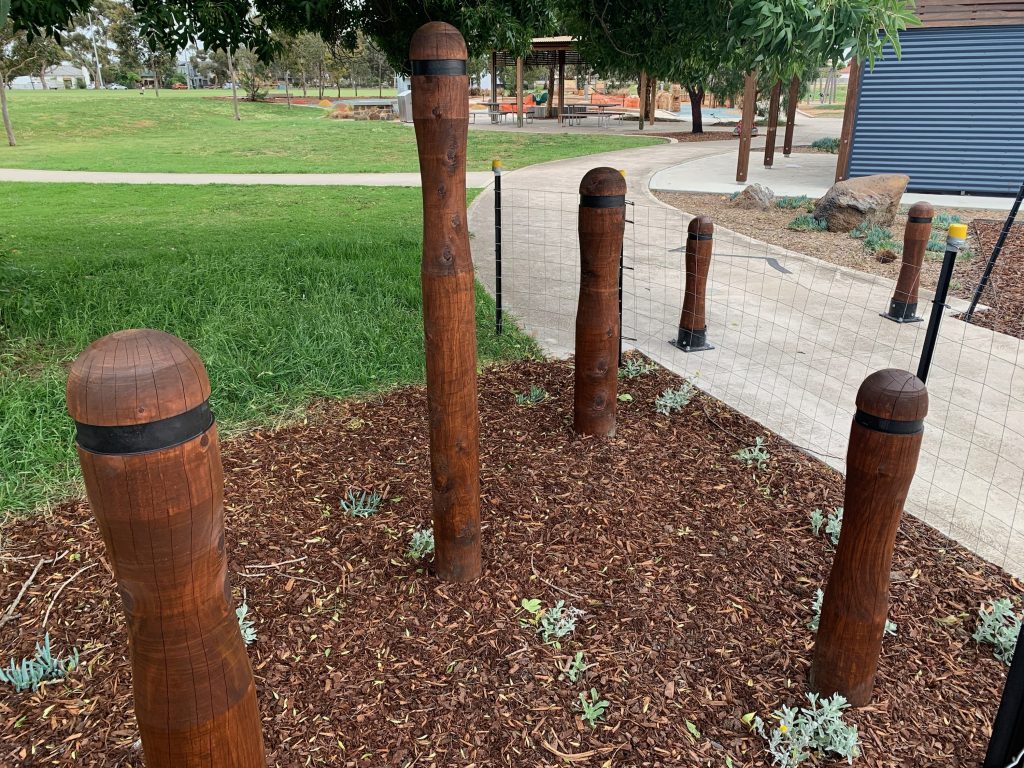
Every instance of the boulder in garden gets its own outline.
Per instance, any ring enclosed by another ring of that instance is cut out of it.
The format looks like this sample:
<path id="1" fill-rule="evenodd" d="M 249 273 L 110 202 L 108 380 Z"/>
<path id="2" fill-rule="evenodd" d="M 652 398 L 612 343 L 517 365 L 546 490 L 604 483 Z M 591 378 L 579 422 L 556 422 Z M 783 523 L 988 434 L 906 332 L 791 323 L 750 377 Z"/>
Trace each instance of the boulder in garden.
<path id="1" fill-rule="evenodd" d="M 826 222 L 828 230 L 834 232 L 848 232 L 864 222 L 885 226 L 892 224 L 909 180 L 906 174 L 881 174 L 854 178 L 838 182 L 822 197 L 817 201 L 813 216 Z"/>
<path id="2" fill-rule="evenodd" d="M 774 207 L 775 203 L 775 195 L 771 189 L 760 184 L 751 184 L 741 191 L 732 201 L 732 206 L 743 209 L 755 209 L 766 210 Z"/>

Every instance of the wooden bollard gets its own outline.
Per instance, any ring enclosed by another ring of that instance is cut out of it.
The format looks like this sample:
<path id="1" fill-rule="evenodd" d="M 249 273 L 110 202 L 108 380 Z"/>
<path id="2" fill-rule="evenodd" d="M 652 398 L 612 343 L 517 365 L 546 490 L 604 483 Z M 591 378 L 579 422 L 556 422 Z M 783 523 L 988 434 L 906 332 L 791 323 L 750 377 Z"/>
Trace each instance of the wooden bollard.
<path id="1" fill-rule="evenodd" d="M 706 289 L 713 245 L 714 225 L 709 216 L 697 216 L 689 222 L 685 256 L 685 282 L 684 298 L 677 337 L 672 344 L 686 353 L 715 349 L 707 342 L 706 303 Z"/>
<path id="2" fill-rule="evenodd" d="M 89 346 L 71 366 L 67 387 L 67 407 L 77 426 L 77 449 L 91 507 L 104 540 L 127 620 L 135 709 L 147 768 L 262 768 L 266 763 L 253 675 L 231 599 L 224 539 L 223 479 L 217 431 L 209 405 L 210 386 L 204 366 L 194 351 L 178 338 L 153 329 L 112 333 Z"/>
<path id="3" fill-rule="evenodd" d="M 926 202 L 918 202 L 911 207 L 905 229 L 901 268 L 889 309 L 882 316 L 899 323 L 921 322 L 923 318 L 916 316 L 921 270 L 926 250 L 932 231 L 933 206 Z"/>
<path id="4" fill-rule="evenodd" d="M 864 706 L 870 702 L 889 606 L 889 590 L 892 555 L 900 519 L 918 460 L 928 402 L 926 386 L 908 371 L 885 369 L 867 377 L 858 391 L 848 450 L 842 530 L 825 592 L 810 677 L 812 688 L 824 696 L 840 693 L 854 706 Z"/>
<path id="5" fill-rule="evenodd" d="M 608 166 L 590 170 L 581 181 L 578 220 L 581 266 L 579 295 L 575 331 L 574 427 L 578 434 L 613 436 L 616 428 L 616 392 L 620 336 L 619 291 L 620 260 L 624 235 L 626 183 L 621 172 Z"/>
<path id="6" fill-rule="evenodd" d="M 481 573 L 479 461 L 479 427 L 477 396 L 474 273 L 470 250 L 466 210 L 466 155 L 468 124 L 467 48 L 461 34 L 449 24 L 435 21 L 421 26 L 412 38 L 410 49 L 413 117 L 418 148 L 423 198 L 423 239 L 422 282 L 436 571 L 441 580 L 461 582 L 477 579 Z"/>

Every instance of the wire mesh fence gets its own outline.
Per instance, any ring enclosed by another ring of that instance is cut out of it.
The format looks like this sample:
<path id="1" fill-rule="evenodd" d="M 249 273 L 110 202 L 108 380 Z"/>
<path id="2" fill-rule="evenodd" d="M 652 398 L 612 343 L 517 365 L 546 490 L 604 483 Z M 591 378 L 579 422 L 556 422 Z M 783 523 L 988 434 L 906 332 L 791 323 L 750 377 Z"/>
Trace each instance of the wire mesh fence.
<path id="1" fill-rule="evenodd" d="M 857 388 L 867 375 L 887 366 L 916 371 L 927 323 L 897 323 L 883 317 L 893 299 L 894 281 L 776 247 L 741 232 L 716 228 L 707 291 L 708 341 L 715 349 L 688 354 L 670 343 L 678 334 L 685 279 L 684 253 L 689 215 L 663 205 L 635 200 L 628 203 L 624 249 L 622 334 L 626 348 L 633 347 L 842 472 Z M 921 457 L 907 506 L 907 510 L 1011 573 L 1024 575 L 1024 352 L 1020 338 L 959 320 L 968 302 L 951 298 L 942 324 L 928 381 L 930 405 Z M 502 305 L 552 356 L 572 354 L 579 275 L 577 228 L 578 196 L 566 193 L 506 186 L 502 193 Z M 479 279 L 493 291 L 495 286 L 493 251 L 478 242 L 475 253 Z M 932 294 L 922 290 L 918 314 L 928 317 Z"/>

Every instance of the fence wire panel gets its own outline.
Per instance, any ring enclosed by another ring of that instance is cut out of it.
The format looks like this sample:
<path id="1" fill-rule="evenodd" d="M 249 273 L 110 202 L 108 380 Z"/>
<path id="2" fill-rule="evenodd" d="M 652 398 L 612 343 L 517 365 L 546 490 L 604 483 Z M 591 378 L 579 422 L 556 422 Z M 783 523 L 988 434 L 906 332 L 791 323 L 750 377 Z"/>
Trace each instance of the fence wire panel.
<path id="1" fill-rule="evenodd" d="M 871 372 L 891 366 L 915 372 L 927 323 L 896 323 L 882 317 L 893 297 L 893 281 L 775 247 L 740 233 L 716 227 L 707 292 L 708 341 L 715 349 L 688 354 L 669 343 L 677 336 L 684 291 L 687 214 L 636 200 L 628 204 L 624 247 L 623 332 L 626 347 L 637 349 L 837 469 L 845 470 L 845 455 L 858 386 Z M 906 509 L 991 561 L 1018 575 L 1024 574 L 1024 359 L 1019 338 L 957 320 L 967 303 L 956 298 L 946 310 L 928 381 L 930 406 L 919 464 Z M 552 356 L 572 355 L 579 274 L 576 194 L 505 188 L 502 197 L 504 310 Z M 493 290 L 493 253 L 475 253 L 480 279 Z M 927 318 L 932 306 L 930 291 L 921 291 L 918 314 Z"/>

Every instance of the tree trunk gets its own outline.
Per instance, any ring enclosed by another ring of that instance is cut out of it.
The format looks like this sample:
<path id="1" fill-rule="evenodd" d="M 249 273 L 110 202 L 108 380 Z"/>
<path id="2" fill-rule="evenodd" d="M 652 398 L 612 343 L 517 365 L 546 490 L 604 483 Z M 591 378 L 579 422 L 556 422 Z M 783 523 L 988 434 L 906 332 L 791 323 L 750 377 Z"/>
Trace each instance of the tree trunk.
<path id="1" fill-rule="evenodd" d="M 229 50 L 228 55 L 229 76 L 231 80 L 231 87 L 233 107 L 234 117 L 234 121 L 240 121 L 240 117 L 237 94 L 236 81 L 236 76 L 233 64 L 233 58 Z"/>
<path id="2" fill-rule="evenodd" d="M 288 108 L 291 109 L 292 107 L 292 103 L 290 91 L 290 71 L 286 71 L 285 76 L 285 92 Z"/>
<path id="3" fill-rule="evenodd" d="M 699 86 L 686 85 L 686 88 L 691 108 L 692 133 L 703 133 L 702 112 L 702 107 L 705 94 L 703 87 Z"/>
<path id="4" fill-rule="evenodd" d="M 160 87 L 159 76 L 155 62 L 154 58 L 151 56 L 151 67 L 153 71 L 154 79 L 154 86 L 155 96 L 159 98 L 160 91 Z"/>
<path id="5" fill-rule="evenodd" d="M 0 79 L 0 112 L 2 112 L 2 117 L 9 145 L 12 147 L 16 146 L 16 141 L 9 115 L 7 100 L 7 85 L 5 79 Z"/>
<path id="6" fill-rule="evenodd" d="M 303 97 L 307 97 L 307 75 L 305 70 L 303 68 L 302 77 L 302 87 Z"/>
<path id="7" fill-rule="evenodd" d="M 46 82 L 45 73 L 46 75 L 46 65 L 42 64 L 40 69 L 40 73 L 41 85 L 43 90 L 47 90 L 48 86 Z"/>
<path id="8" fill-rule="evenodd" d="M 646 71 L 641 71 L 639 79 L 638 98 L 638 115 L 639 119 L 638 124 L 638 130 L 643 131 L 645 122 L 647 83 L 647 78 Z"/>
<path id="9" fill-rule="evenodd" d="M 342 94 L 341 91 L 342 85 L 341 87 L 341 82 L 340 78 L 336 80 L 337 96 L 340 100 Z"/>

